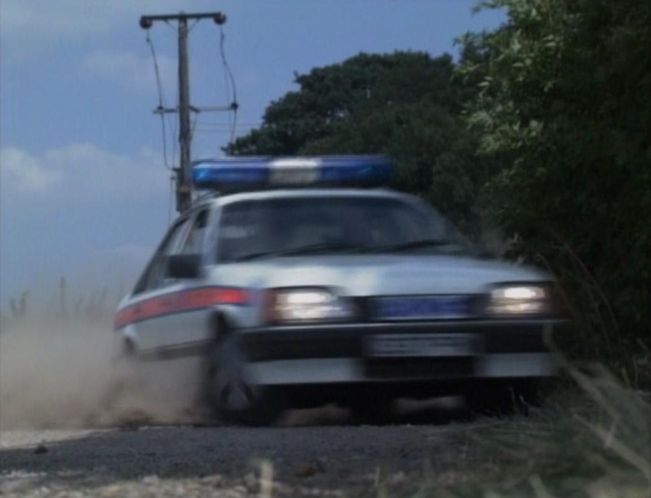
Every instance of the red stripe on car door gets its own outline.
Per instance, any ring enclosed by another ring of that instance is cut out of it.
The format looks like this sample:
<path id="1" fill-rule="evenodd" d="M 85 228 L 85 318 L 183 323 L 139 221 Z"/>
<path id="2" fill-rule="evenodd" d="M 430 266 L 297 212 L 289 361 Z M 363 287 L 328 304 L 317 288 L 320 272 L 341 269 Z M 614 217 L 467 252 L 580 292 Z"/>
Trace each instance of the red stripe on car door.
<path id="1" fill-rule="evenodd" d="M 144 300 L 126 307 L 116 313 L 114 323 L 115 329 L 137 322 L 163 315 L 201 309 L 219 304 L 234 304 L 239 305 L 246 304 L 249 299 L 249 294 L 246 290 L 235 288 L 213 287 L 205 287 L 196 289 L 175 292 Z"/>

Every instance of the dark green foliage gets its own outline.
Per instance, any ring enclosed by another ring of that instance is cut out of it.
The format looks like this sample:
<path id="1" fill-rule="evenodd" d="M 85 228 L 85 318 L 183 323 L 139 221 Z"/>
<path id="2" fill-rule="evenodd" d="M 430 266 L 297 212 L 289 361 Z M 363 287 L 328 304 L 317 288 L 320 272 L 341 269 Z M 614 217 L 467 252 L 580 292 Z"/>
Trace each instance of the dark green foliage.
<path id="1" fill-rule="evenodd" d="M 462 36 L 462 59 L 457 68 L 449 56 L 433 58 L 423 53 L 365 54 L 295 77 L 299 88 L 269 105 L 262 126 L 226 148 L 232 154 L 387 153 L 395 159 L 399 170 L 395 186 L 425 197 L 470 233 L 476 235 L 479 218 L 487 217 L 500 226 L 510 243 L 512 255 L 550 268 L 559 278 L 577 327 L 565 342 L 576 354 L 603 359 L 634 375 L 651 366 L 651 64 L 651 2 L 644 0 L 496 0 L 483 2 L 480 8 L 503 8 L 508 21 L 495 31 Z"/>
<path id="2" fill-rule="evenodd" d="M 639 352 L 638 359 L 648 358 L 651 341 L 651 91 L 651 2 L 642 0 L 494 0 L 483 5 L 507 9 L 509 22 L 495 32 L 465 37 L 467 51 L 484 56 L 466 61 L 460 72 L 476 84 L 478 94 L 469 110 L 469 121 L 482 135 L 480 151 L 485 155 L 510 158 L 505 169 L 489 183 L 491 212 L 513 242 L 513 253 L 547 265 L 561 278 L 580 326 L 576 341 L 583 351 L 602 357 L 620 357 L 623 350 Z M 627 357 L 621 366 L 632 367 L 632 357 Z"/>
<path id="3" fill-rule="evenodd" d="M 475 227 L 474 201 L 481 186 L 489 177 L 488 160 L 478 161 L 474 155 L 477 145 L 476 137 L 467 128 L 460 114 L 470 94 L 468 88 L 453 78 L 455 66 L 450 56 L 446 55 L 434 59 L 423 53 L 400 52 L 388 55 L 374 55 L 360 54 L 341 63 L 312 70 L 309 74 L 296 76 L 299 91 L 289 93 L 268 107 L 262 127 L 239 139 L 226 149 L 231 154 L 271 154 L 384 153 L 394 157 L 399 168 L 395 187 L 422 195 L 469 231 Z"/>

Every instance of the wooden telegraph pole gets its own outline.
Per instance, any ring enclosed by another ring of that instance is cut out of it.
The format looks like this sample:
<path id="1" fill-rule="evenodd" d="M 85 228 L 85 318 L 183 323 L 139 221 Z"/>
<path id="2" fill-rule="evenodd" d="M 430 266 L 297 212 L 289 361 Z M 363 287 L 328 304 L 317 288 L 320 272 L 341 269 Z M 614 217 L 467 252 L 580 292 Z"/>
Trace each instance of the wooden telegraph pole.
<path id="1" fill-rule="evenodd" d="M 190 100 L 189 70 L 188 49 L 188 20 L 212 19 L 217 25 L 223 25 L 226 21 L 226 15 L 220 12 L 188 14 L 182 12 L 178 14 L 162 15 L 145 15 L 140 18 L 140 26 L 144 29 L 150 29 L 155 21 L 176 22 L 178 30 L 178 76 L 179 104 L 177 108 L 158 108 L 154 112 L 159 114 L 172 113 L 178 113 L 179 119 L 179 130 L 180 158 L 179 167 L 175 169 L 176 177 L 176 208 L 179 213 L 186 211 L 190 206 L 192 201 L 191 194 L 191 171 L 192 163 L 191 148 L 192 134 L 190 112 L 215 111 L 226 111 L 233 110 L 237 104 L 233 103 L 228 106 L 215 106 L 198 108 L 191 105 Z"/>

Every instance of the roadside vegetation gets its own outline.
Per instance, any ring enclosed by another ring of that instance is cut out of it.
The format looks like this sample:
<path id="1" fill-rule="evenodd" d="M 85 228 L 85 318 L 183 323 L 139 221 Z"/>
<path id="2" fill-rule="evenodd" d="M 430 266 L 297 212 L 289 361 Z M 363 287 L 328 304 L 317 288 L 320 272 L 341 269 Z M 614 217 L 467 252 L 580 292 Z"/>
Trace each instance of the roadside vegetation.
<path id="1" fill-rule="evenodd" d="M 651 398 L 623 385 L 603 368 L 580 369 L 570 366 L 567 370 L 575 385 L 565 385 L 552 394 L 542 408 L 534 409 L 528 415 L 501 419 L 487 419 L 469 427 L 466 433 L 458 437 L 457 444 L 468 449 L 468 457 L 459 462 L 458 479 L 453 476 L 430 476 L 417 496 L 508 498 L 525 497 L 548 498 L 576 497 L 595 498 L 642 498 L 651 494 Z M 445 483 L 451 477 L 452 484 Z"/>
<path id="2" fill-rule="evenodd" d="M 486 8 L 499 7 L 507 9 L 509 22 L 495 32 L 465 35 L 462 40 L 466 55 L 458 74 L 477 82 L 477 91 L 465 113 L 468 122 L 480 135 L 479 156 L 504 159 L 499 172 L 484 187 L 488 212 L 511 242 L 510 255 L 549 267 L 559 279 L 575 324 L 573 337 L 564 346 L 575 355 L 603 361 L 632 384 L 649 383 L 651 344 L 651 204 L 651 58 L 651 3 L 644 0 L 498 0 L 482 3 Z"/>
<path id="3" fill-rule="evenodd" d="M 394 157 L 398 170 L 395 186 L 424 197 L 458 224 L 469 237 L 483 244 L 498 235 L 502 256 L 544 267 L 557 276 L 561 298 L 573 325 L 566 335 L 554 339 L 568 361 L 568 385 L 554 392 L 544 407 L 526 416 L 492 421 L 468 432 L 459 443 L 473 449 L 468 461 L 460 461 L 459 476 L 426 476 L 420 496 L 549 497 L 635 497 L 651 495 L 651 405 L 647 393 L 651 385 L 651 76 L 651 3 L 646 0 L 495 0 L 480 2 L 477 9 L 503 9 L 506 23 L 492 31 L 460 35 L 461 59 L 410 52 L 382 55 L 360 54 L 345 61 L 295 76 L 298 89 L 269 104 L 261 127 L 226 147 L 230 154 L 384 153 Z"/>
<path id="4" fill-rule="evenodd" d="M 603 362 L 631 386 L 650 385 L 651 375 L 651 123 L 651 3 L 645 0 L 493 0 L 479 3 L 478 9 L 500 8 L 507 14 L 505 24 L 493 31 L 460 35 L 461 58 L 457 63 L 448 55 L 433 57 L 425 53 L 401 52 L 384 55 L 360 54 L 341 63 L 315 69 L 294 79 L 299 88 L 268 105 L 262 126 L 229 145 L 225 151 L 236 154 L 384 153 L 394 157 L 398 170 L 395 186 L 426 198 L 461 227 L 473 239 L 482 241 L 498 232 L 505 256 L 545 267 L 559 278 L 563 301 L 575 325 L 570 334 L 556 340 L 572 358 Z"/>
<path id="5" fill-rule="evenodd" d="M 262 126 L 225 147 L 228 154 L 274 154 L 381 153 L 394 157 L 398 170 L 395 186 L 422 196 L 453 220 L 469 237 L 479 242 L 498 232 L 505 257 L 546 267 L 558 278 L 561 296 L 573 325 L 566 336 L 554 338 L 567 360 L 566 378 L 541 409 L 532 409 L 529 415 L 487 420 L 468 429 L 457 442 L 469 452 L 448 475 L 425 475 L 418 496 L 509 498 L 521 497 L 638 497 L 651 495 L 651 324 L 651 4 L 645 0 L 494 0 L 481 2 L 478 8 L 500 8 L 506 12 L 506 22 L 494 31 L 460 35 L 461 56 L 457 62 L 449 54 L 435 57 L 425 53 L 359 54 L 345 61 L 295 76 L 296 89 L 268 105 Z M 80 302 L 73 313 L 100 313 L 106 298 L 99 294 Z M 28 311 L 27 293 L 13 302 L 10 319 L 20 320 Z M 378 496 L 392 496 L 379 482 Z M 60 312 L 73 314 L 63 305 Z"/>

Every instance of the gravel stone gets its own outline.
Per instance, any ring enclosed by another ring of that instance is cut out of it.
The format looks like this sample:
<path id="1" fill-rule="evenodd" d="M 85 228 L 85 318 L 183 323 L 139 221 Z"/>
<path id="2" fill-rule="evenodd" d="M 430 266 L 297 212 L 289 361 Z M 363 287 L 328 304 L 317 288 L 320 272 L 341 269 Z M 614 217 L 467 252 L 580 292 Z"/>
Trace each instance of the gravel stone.
<path id="1" fill-rule="evenodd" d="M 424 465 L 448 482 L 452 477 L 464 450 L 452 444 L 453 436 L 468 429 L 468 422 L 447 425 L 389 425 L 385 426 L 309 425 L 289 427 L 251 428 L 212 426 L 161 426 L 141 427 L 136 431 L 113 429 L 69 431 L 3 431 L 0 435 L 0 493 L 1 497 L 75 497 L 98 496 L 103 498 L 124 497 L 258 497 L 262 498 L 375 496 L 388 491 L 390 496 L 409 496 L 418 492 L 418 483 L 423 481 Z"/>

